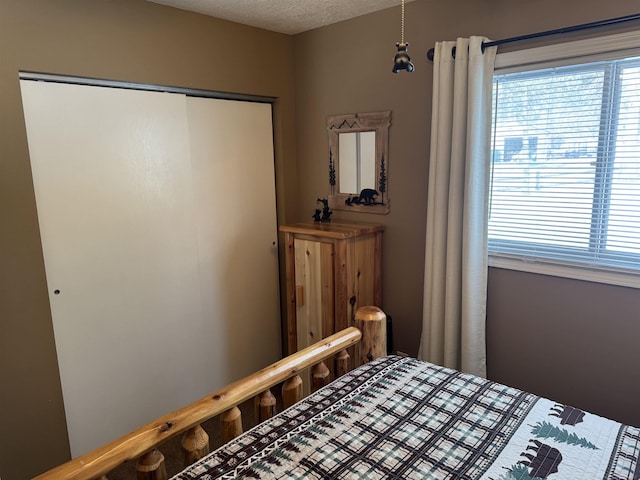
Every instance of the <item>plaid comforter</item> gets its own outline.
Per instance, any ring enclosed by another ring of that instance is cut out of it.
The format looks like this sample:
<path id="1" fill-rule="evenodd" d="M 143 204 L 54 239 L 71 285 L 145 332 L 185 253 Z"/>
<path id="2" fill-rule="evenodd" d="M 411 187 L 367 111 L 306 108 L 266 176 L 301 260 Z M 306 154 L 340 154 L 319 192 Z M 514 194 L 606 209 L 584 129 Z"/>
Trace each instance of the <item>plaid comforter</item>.
<path id="1" fill-rule="evenodd" d="M 640 429 L 624 425 L 499 384 L 413 359 L 389 356 L 363 366 L 338 379 L 308 398 L 234 440 L 174 477 L 176 480 L 221 478 L 300 479 L 362 478 L 369 479 L 471 479 L 512 480 L 547 479 L 551 480 L 640 479 Z"/>

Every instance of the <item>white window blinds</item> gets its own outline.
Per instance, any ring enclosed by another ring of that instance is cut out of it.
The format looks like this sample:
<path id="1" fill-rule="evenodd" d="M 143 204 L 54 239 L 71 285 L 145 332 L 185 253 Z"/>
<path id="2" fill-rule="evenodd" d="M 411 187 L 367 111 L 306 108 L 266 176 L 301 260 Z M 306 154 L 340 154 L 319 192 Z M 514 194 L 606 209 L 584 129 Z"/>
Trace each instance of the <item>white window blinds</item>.
<path id="1" fill-rule="evenodd" d="M 494 75 L 494 85 L 491 192 L 489 230 L 489 251 L 491 256 L 533 263 L 543 263 L 586 268 L 593 271 L 640 272 L 640 56 L 610 60 L 549 67 Z"/>

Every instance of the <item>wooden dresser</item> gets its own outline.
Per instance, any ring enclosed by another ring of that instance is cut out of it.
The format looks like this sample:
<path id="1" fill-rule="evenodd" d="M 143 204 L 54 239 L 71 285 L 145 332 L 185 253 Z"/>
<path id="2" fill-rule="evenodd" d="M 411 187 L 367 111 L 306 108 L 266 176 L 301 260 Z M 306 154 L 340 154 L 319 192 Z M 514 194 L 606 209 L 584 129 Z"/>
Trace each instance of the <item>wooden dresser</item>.
<path id="1" fill-rule="evenodd" d="M 383 225 L 371 224 L 331 222 L 327 223 L 303 223 L 281 226 L 280 231 L 284 233 L 286 249 L 287 341 L 288 355 L 352 324 L 357 307 L 368 305 L 381 306 L 381 254 Z"/>

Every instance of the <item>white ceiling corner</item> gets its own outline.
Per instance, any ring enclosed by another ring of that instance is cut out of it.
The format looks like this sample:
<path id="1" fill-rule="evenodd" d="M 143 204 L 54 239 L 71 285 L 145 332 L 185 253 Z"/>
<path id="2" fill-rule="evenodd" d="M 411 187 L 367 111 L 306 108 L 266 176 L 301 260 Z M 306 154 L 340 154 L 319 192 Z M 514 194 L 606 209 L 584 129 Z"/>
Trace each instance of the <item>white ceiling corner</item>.
<path id="1" fill-rule="evenodd" d="M 166 5 L 264 29 L 287 34 L 295 34 L 360 16 L 369 13 L 400 5 L 402 0 L 147 0 L 160 4 Z"/>

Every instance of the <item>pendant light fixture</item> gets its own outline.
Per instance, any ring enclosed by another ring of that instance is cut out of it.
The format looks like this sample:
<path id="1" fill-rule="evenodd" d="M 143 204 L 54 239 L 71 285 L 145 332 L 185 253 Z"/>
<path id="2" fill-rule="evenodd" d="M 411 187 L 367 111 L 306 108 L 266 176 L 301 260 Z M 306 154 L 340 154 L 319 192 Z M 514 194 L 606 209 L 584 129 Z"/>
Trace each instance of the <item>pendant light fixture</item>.
<path id="1" fill-rule="evenodd" d="M 414 67 L 408 54 L 407 51 L 409 44 L 404 42 L 404 28 L 405 6 L 405 0 L 402 0 L 401 7 L 401 42 L 395 44 L 398 51 L 394 58 L 393 73 L 397 73 L 402 70 L 405 70 L 413 73 Z"/>

